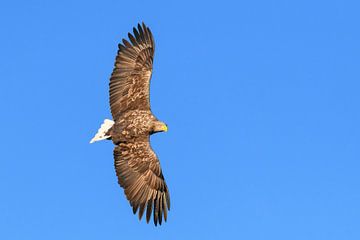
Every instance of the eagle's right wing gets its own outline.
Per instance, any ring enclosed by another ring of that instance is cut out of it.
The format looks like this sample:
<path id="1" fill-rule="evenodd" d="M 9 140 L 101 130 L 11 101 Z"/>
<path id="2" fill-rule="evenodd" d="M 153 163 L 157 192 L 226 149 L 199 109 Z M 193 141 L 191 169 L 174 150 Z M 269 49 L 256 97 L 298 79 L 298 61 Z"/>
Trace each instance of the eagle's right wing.
<path id="1" fill-rule="evenodd" d="M 121 143 L 115 147 L 114 151 L 115 165 L 116 172 L 120 186 L 124 188 L 124 192 L 132 207 L 135 214 L 139 208 L 139 219 L 141 219 L 146 207 L 146 220 L 149 222 L 152 212 L 155 225 L 162 223 L 162 216 L 164 215 L 165 222 L 167 218 L 167 211 L 170 210 L 170 195 L 161 170 L 160 163 L 156 155 L 152 150 L 149 142 L 129 142 L 127 143 Z"/>
<path id="2" fill-rule="evenodd" d="M 123 44 L 119 44 L 119 48 L 114 67 L 110 80 L 110 106 L 112 115 L 115 122 L 121 115 L 121 114 L 129 110 L 150 110 L 149 87 L 152 71 L 153 61 L 155 46 L 152 34 L 149 28 L 143 23 L 141 27 L 139 23 L 137 29 L 133 27 L 133 30 L 135 37 L 129 33 L 128 35 L 130 42 L 124 39 L 123 40 Z"/>

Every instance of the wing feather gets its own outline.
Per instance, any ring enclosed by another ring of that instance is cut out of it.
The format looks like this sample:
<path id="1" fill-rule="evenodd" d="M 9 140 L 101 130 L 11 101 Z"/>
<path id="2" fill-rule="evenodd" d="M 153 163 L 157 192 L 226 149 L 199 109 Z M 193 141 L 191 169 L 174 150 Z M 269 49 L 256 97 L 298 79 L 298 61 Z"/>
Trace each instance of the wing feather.
<path id="1" fill-rule="evenodd" d="M 152 198 L 148 200 L 147 210 L 146 217 L 146 221 L 149 222 L 151 217 L 152 210 L 153 204 L 153 200 Z"/>
<path id="2" fill-rule="evenodd" d="M 134 36 L 130 33 L 128 35 L 130 42 L 124 39 L 122 41 L 118 46 L 119 48 L 118 53 L 116 57 L 115 64 L 110 80 L 110 105 L 112 116 L 115 121 L 125 112 L 129 110 L 150 110 L 149 88 L 152 71 L 155 47 L 152 34 L 143 22 L 142 26 L 138 23 L 138 29 L 134 28 L 133 30 Z"/>
<path id="3" fill-rule="evenodd" d="M 139 219 L 141 219 L 146 210 L 146 221 L 149 222 L 152 212 L 155 225 L 160 224 L 161 226 L 163 214 L 165 222 L 167 219 L 167 211 L 169 210 L 170 202 L 170 195 L 161 170 L 160 163 L 156 155 L 151 148 L 149 142 L 129 142 L 125 143 L 121 143 L 115 147 L 114 151 L 115 167 L 119 183 L 124 189 L 125 194 L 133 209 L 134 215 L 139 210 Z"/>

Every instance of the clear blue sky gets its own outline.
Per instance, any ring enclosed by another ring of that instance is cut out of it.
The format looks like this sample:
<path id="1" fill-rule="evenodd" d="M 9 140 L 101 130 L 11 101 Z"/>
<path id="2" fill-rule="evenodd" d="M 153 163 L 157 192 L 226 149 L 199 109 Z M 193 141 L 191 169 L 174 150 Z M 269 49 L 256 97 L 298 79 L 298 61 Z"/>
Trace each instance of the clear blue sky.
<path id="1" fill-rule="evenodd" d="M 0 239 L 218 239 L 270 239 L 279 240 L 360 239 L 360 93 L 360 58 L 359 3 L 355 1 L 217 1 L 180 1 L 176 3 L 147 1 L 68 1 L 9 1 L 1 3 L 0 12 L 0 107 L 1 111 L 0 222 Z M 154 113 L 169 125 L 169 132 L 152 136 L 152 144 L 158 155 L 171 193 L 172 205 L 168 222 L 159 227 L 141 222 L 134 216 L 117 182 L 113 166 L 112 142 L 89 143 L 103 119 L 111 117 L 108 104 L 108 83 L 118 43 L 141 20 L 153 30 L 157 45 L 151 89 L 151 100 Z"/>

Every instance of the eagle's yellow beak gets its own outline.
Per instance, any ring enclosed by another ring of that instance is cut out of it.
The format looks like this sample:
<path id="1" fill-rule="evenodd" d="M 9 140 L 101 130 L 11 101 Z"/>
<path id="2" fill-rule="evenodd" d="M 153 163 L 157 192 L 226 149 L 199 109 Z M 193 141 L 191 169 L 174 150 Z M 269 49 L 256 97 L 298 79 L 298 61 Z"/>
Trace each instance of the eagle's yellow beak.
<path id="1" fill-rule="evenodd" d="M 168 128 L 166 124 L 164 124 L 163 127 L 163 131 L 166 132 L 168 131 Z"/>

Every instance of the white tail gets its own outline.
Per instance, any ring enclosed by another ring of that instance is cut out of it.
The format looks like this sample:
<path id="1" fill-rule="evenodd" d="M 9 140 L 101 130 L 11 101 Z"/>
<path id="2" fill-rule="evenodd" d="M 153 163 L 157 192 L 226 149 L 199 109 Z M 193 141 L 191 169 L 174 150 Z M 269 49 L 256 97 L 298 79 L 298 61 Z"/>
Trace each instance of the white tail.
<path id="1" fill-rule="evenodd" d="M 114 125 L 114 121 L 107 119 L 106 118 L 100 128 L 96 134 L 93 139 L 91 139 L 90 143 L 96 142 L 97 141 L 104 140 L 111 137 L 112 136 L 106 135 L 106 134 L 109 129 Z"/>

